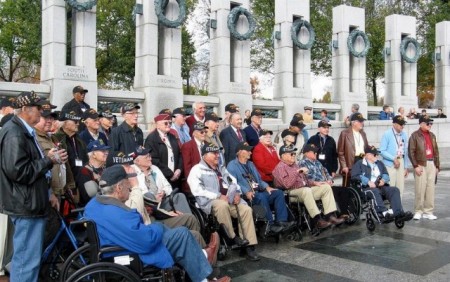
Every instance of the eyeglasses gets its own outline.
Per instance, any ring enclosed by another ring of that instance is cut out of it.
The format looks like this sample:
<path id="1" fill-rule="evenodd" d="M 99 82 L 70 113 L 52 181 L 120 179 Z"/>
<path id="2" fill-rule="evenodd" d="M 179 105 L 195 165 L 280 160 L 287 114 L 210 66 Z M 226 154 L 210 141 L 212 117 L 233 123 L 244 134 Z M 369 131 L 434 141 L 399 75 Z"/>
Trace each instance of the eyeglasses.
<path id="1" fill-rule="evenodd" d="M 162 123 L 166 126 L 171 126 L 172 124 L 172 122 L 168 121 L 166 121 Z"/>
<path id="2" fill-rule="evenodd" d="M 198 132 L 201 134 L 205 134 L 207 132 L 204 130 Z"/>
<path id="3" fill-rule="evenodd" d="M 427 126 L 432 126 L 434 124 L 431 122 L 426 123 Z"/>

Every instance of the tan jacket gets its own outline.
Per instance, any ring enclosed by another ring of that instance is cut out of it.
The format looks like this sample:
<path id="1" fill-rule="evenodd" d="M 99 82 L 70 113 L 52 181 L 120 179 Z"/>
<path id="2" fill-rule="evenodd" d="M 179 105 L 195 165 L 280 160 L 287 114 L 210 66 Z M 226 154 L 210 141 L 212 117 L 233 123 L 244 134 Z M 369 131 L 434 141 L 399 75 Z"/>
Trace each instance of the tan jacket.
<path id="1" fill-rule="evenodd" d="M 408 151 L 408 155 L 412 165 L 415 169 L 418 165 L 422 166 L 426 166 L 427 159 L 425 149 L 425 138 L 423 134 L 421 129 L 419 129 L 412 133 L 409 139 Z M 432 132 L 429 132 L 432 141 L 434 157 L 434 162 L 435 166 L 439 169 L 440 165 L 439 152 L 437 144 L 436 137 Z"/>
<path id="2" fill-rule="evenodd" d="M 352 127 L 343 130 L 340 135 L 338 141 L 338 155 L 340 167 L 340 170 L 347 167 L 351 169 L 354 163 L 355 157 L 355 144 Z M 362 129 L 360 132 L 362 137 L 364 141 L 364 148 L 368 148 L 368 141 L 365 133 Z"/>

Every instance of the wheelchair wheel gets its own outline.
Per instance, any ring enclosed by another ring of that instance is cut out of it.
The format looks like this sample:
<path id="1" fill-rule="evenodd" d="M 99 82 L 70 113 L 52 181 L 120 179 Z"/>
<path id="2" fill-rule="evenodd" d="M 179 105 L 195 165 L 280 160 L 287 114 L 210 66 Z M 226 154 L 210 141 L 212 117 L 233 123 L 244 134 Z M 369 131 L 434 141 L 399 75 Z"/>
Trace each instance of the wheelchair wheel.
<path id="1" fill-rule="evenodd" d="M 98 281 L 113 282 L 117 281 L 128 282 L 136 282 L 141 281 L 140 277 L 132 271 L 124 266 L 112 263 L 104 262 L 99 262 L 87 266 L 78 270 L 66 280 L 67 282 L 90 281 Z"/>
<path id="2" fill-rule="evenodd" d="M 350 191 L 351 197 L 349 201 L 349 206 L 347 209 L 349 217 L 345 222 L 347 225 L 351 225 L 357 222 L 362 212 L 362 208 L 361 199 L 358 192 L 353 188 L 352 187 L 348 187 L 349 191 Z"/>
<path id="3" fill-rule="evenodd" d="M 403 220 L 395 220 L 395 224 L 397 228 L 401 229 L 404 227 L 404 223 L 405 224 Z"/>
<path id="4" fill-rule="evenodd" d="M 366 226 L 369 231 L 372 232 L 374 231 L 376 227 L 375 224 L 374 220 L 371 218 L 367 218 L 366 222 Z"/>
<path id="5" fill-rule="evenodd" d="M 61 270 L 61 280 L 59 281 L 66 281 L 68 277 L 80 269 L 88 265 L 90 260 L 90 247 L 89 245 L 85 245 L 73 252 L 65 261 Z"/>

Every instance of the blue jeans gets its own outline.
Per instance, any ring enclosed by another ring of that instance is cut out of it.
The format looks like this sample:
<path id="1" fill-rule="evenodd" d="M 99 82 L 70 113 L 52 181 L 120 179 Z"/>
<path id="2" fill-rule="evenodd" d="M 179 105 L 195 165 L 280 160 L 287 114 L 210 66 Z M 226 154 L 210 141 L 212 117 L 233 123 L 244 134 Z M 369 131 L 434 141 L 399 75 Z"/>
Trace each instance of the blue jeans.
<path id="1" fill-rule="evenodd" d="M 201 281 L 212 273 L 212 269 L 201 248 L 189 230 L 185 227 L 179 227 L 171 229 L 164 226 L 163 242 L 170 253 L 174 261 L 183 267 L 193 282 Z"/>
<path id="2" fill-rule="evenodd" d="M 29 282 L 38 281 L 42 253 L 46 222 L 46 218 L 44 217 L 34 218 L 10 216 L 15 228 L 13 239 L 14 250 L 11 265 L 10 282 L 22 282 L 24 281 Z"/>
<path id="3" fill-rule="evenodd" d="M 285 202 L 284 193 L 282 190 L 273 190 L 270 194 L 266 191 L 262 192 L 260 191 L 256 193 L 253 201 L 254 204 L 263 206 L 266 212 L 266 218 L 271 224 L 273 221 L 272 213 L 269 205 L 273 205 L 275 210 L 275 216 L 277 221 L 287 221 L 288 215 L 286 206 Z"/>

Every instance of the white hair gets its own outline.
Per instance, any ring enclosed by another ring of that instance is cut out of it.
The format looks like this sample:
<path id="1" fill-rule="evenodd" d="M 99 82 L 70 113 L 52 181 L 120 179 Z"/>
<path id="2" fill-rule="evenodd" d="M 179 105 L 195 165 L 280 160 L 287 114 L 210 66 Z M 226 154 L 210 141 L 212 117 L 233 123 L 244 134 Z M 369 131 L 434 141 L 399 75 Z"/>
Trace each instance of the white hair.
<path id="1" fill-rule="evenodd" d="M 199 105 L 205 105 L 205 103 L 203 102 L 195 102 L 192 104 L 192 108 L 194 112 L 195 111 Z"/>

